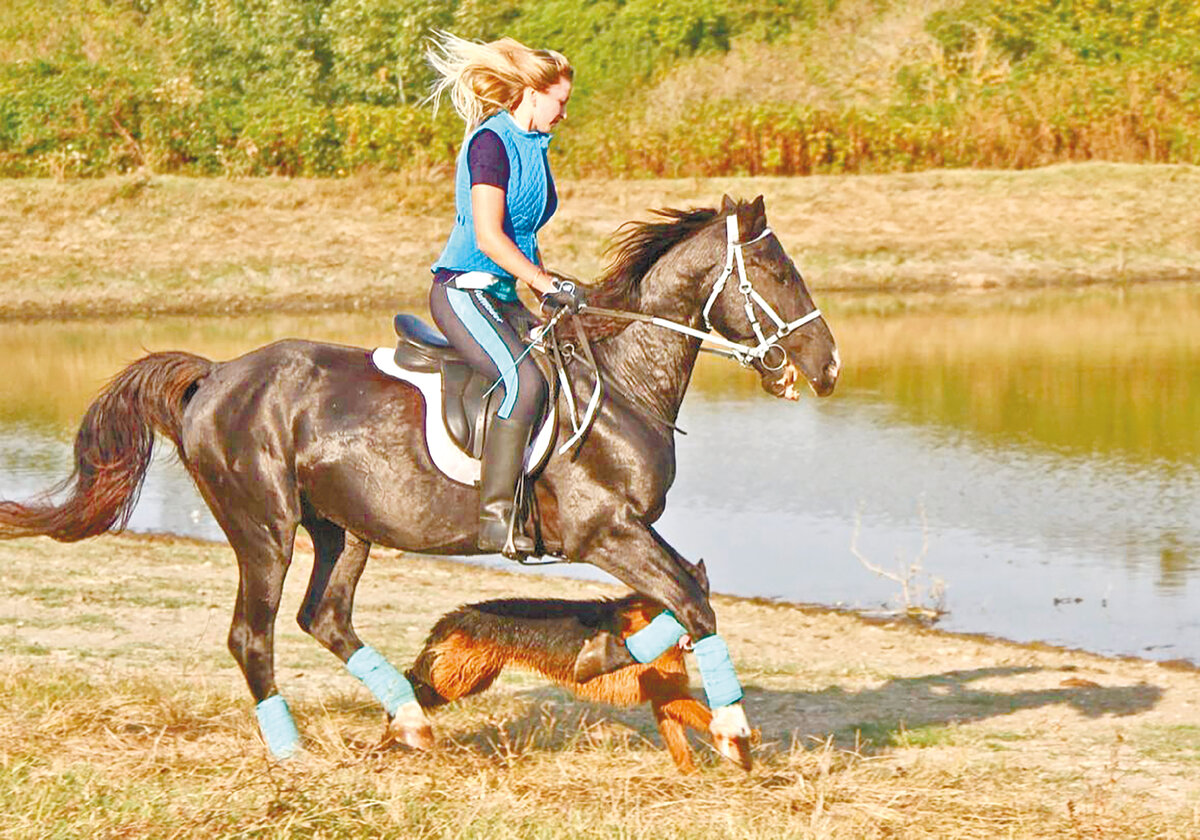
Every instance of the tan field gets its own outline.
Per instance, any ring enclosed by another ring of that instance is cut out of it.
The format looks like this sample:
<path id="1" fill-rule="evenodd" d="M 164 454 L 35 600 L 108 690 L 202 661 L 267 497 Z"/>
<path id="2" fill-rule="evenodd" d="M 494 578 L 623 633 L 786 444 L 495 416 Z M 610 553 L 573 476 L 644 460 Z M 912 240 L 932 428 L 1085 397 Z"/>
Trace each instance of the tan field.
<path id="1" fill-rule="evenodd" d="M 719 597 L 714 604 L 747 692 L 746 709 L 762 735 L 751 774 L 722 763 L 700 743 L 701 773 L 681 777 L 660 744 L 650 711 L 587 704 L 531 675 L 507 673 L 490 692 L 434 715 L 440 748 L 430 755 L 377 750 L 384 716 L 369 694 L 291 620 L 303 591 L 310 555 L 301 545 L 277 626 L 277 674 L 304 736 L 304 754 L 284 766 L 271 763 L 258 737 L 248 692 L 223 644 L 237 581 L 228 547 L 163 538 L 104 537 L 69 546 L 35 538 L 0 544 L 3 592 L 0 729 L 0 837 L 212 837 L 1043 838 L 1186 838 L 1200 834 L 1200 676 L 1195 670 L 931 631 L 909 623 L 868 621 L 847 613 Z M 402 668 L 410 662 L 435 618 L 460 603 L 505 596 L 598 597 L 621 590 L 537 574 L 513 574 L 377 550 L 359 587 L 358 631 Z"/>
<path id="2" fill-rule="evenodd" d="M 147 175 L 91 181 L 0 181 L 0 271 L 5 287 L 0 316 L 19 319 L 88 315 L 145 315 L 170 312 L 218 316 L 231 311 L 310 311 L 422 304 L 429 271 L 452 221 L 451 186 L 442 176 L 375 176 L 367 172 L 346 180 L 245 180 L 187 179 Z M 543 232 L 542 245 L 548 266 L 587 280 L 602 270 L 607 239 L 623 222 L 647 218 L 654 207 L 715 206 L 723 193 L 746 198 L 764 194 L 771 225 L 815 291 L 943 292 L 1200 279 L 1200 167 L 1088 164 L 1016 172 L 948 171 L 879 176 L 562 182 L 562 209 Z"/>

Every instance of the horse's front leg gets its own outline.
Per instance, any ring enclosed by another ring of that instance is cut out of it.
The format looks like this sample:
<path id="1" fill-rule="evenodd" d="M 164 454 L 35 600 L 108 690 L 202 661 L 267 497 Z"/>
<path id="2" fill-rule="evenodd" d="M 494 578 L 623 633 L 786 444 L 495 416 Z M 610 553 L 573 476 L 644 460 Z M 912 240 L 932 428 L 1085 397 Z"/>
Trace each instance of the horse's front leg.
<path id="1" fill-rule="evenodd" d="M 713 718 L 710 728 L 716 748 L 727 757 L 742 764 L 748 754 L 751 731 L 741 702 L 744 695 L 724 641 L 717 633 L 716 618 L 709 601 L 707 579 L 702 566 L 693 566 L 670 547 L 650 526 L 634 521 L 609 527 L 589 540 L 580 558 L 610 573 L 639 593 L 664 605 L 668 610 L 622 643 L 605 633 L 585 645 L 576 662 L 576 679 L 582 681 L 632 663 L 650 663 L 686 635 L 690 637 Z"/>

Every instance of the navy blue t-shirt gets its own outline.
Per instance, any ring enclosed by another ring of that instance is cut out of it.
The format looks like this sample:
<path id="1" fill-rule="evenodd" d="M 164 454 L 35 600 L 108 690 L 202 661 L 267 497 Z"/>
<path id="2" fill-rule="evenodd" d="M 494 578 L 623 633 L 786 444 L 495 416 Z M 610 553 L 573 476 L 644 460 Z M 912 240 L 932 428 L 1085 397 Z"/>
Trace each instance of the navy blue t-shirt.
<path id="1" fill-rule="evenodd" d="M 502 139 L 491 129 L 484 129 L 475 134 L 468 149 L 468 167 L 472 186 L 479 184 L 486 184 L 506 190 L 510 173 L 510 163 Z M 547 197 L 546 206 L 540 224 L 544 224 L 555 211 L 557 204 L 556 188 L 552 177 L 547 167 Z"/>

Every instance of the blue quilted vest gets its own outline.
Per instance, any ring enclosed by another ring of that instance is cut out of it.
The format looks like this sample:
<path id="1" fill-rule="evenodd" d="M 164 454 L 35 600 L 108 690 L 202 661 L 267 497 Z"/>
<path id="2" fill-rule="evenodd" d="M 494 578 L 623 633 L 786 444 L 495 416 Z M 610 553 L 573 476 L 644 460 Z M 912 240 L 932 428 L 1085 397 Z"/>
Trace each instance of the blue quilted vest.
<path id="1" fill-rule="evenodd" d="M 482 129 L 491 129 L 501 138 L 508 156 L 510 172 L 506 193 L 506 211 L 502 228 L 527 258 L 536 263 L 538 254 L 537 231 L 542 226 L 547 200 L 549 172 L 546 151 L 550 138 L 550 134 L 520 129 L 507 111 L 502 110 L 482 122 L 465 140 L 457 160 L 455 186 L 456 220 L 445 248 L 431 269 L 435 272 L 444 269 L 458 272 L 483 271 L 493 275 L 498 279 L 485 290 L 501 300 L 512 302 L 518 301 L 515 279 L 480 250 L 475 235 L 470 194 L 471 186 L 467 156 L 471 139 Z"/>

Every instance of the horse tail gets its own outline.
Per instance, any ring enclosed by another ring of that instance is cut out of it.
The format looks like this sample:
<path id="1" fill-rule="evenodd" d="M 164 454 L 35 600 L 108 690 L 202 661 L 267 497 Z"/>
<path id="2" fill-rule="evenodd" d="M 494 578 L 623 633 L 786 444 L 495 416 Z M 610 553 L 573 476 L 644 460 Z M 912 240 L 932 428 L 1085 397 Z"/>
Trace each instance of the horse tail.
<path id="1" fill-rule="evenodd" d="M 127 524 L 137 500 L 151 460 L 155 431 L 170 439 L 183 457 L 182 430 L 183 412 L 198 383 L 216 366 L 212 361 L 184 352 L 151 353 L 130 365 L 113 378 L 88 408 L 74 441 L 74 471 L 65 481 L 38 497 L 25 503 L 0 501 L 0 539 L 44 535 L 62 542 L 74 542 L 111 530 L 121 531 Z M 65 500 L 54 501 L 65 492 Z"/>

